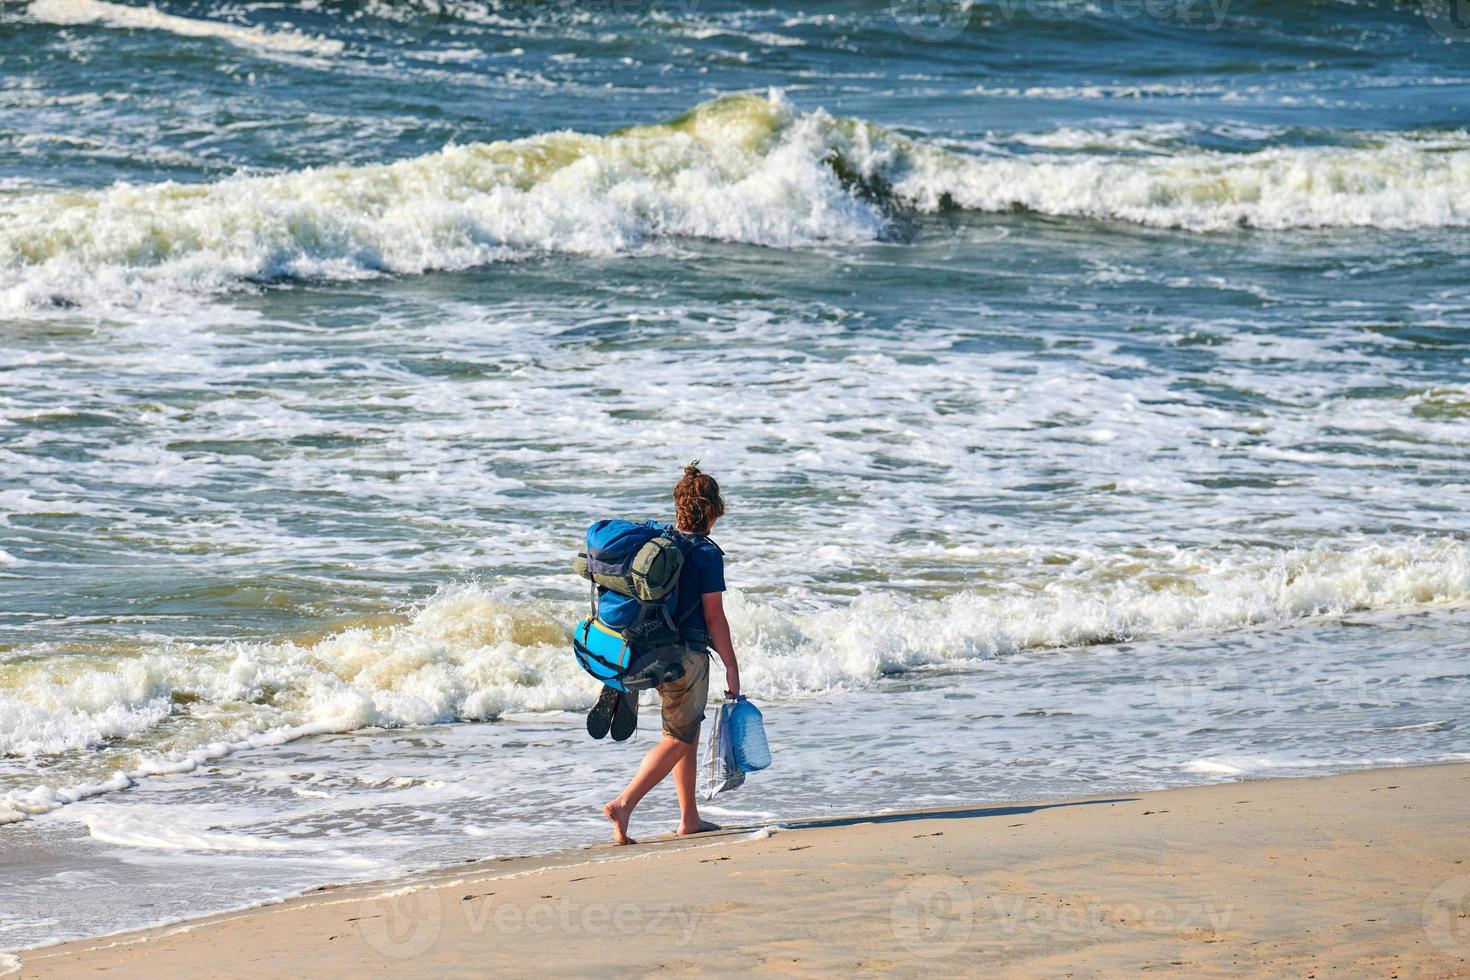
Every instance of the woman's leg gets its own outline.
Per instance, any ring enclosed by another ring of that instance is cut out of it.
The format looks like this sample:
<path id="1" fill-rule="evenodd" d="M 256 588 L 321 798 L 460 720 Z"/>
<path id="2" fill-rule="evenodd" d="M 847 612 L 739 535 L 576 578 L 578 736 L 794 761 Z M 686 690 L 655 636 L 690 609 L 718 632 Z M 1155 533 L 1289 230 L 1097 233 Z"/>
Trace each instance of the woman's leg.
<path id="1" fill-rule="evenodd" d="M 666 735 L 645 756 L 637 772 L 621 795 L 603 806 L 604 815 L 614 824 L 614 842 L 619 845 L 636 843 L 627 833 L 628 822 L 633 810 L 649 791 L 661 781 L 683 761 L 690 771 L 690 797 L 692 802 L 693 746 Z M 679 788 L 681 807 L 683 802 L 682 783 Z"/>
<path id="2" fill-rule="evenodd" d="M 658 686 L 663 724 L 663 738 L 645 757 L 638 771 L 620 796 L 603 807 L 604 815 L 614 824 L 614 841 L 618 844 L 635 843 L 627 832 L 629 819 L 633 810 L 648 792 L 672 771 L 681 808 L 680 834 L 689 834 L 718 828 L 701 820 L 698 814 L 695 782 L 698 735 L 707 701 L 708 671 L 708 652 L 701 650 L 683 652 L 685 671 L 681 678 Z"/>
<path id="3" fill-rule="evenodd" d="M 694 749 L 699 743 L 698 735 L 700 725 L 695 723 L 693 743 L 686 747 L 690 750 L 675 764 L 673 771 L 675 786 L 680 808 L 680 824 L 677 831 L 678 835 L 688 835 L 720 829 L 718 825 L 702 820 L 698 812 L 696 788 L 697 753 Z"/>

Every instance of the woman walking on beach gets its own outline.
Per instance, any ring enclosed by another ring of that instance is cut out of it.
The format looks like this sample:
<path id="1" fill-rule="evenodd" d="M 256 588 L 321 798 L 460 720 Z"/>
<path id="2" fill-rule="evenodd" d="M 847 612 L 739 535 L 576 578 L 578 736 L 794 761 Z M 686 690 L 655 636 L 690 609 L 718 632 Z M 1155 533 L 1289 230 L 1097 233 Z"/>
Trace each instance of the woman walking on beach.
<path id="1" fill-rule="evenodd" d="M 636 843 L 628 834 L 629 817 L 646 794 L 672 772 L 681 815 L 677 834 L 686 835 L 719 829 L 699 816 L 696 797 L 696 747 L 708 697 L 709 652 L 705 644 L 675 644 L 657 652 L 660 660 L 681 660 L 685 671 L 680 678 L 658 685 L 662 717 L 662 739 L 645 756 L 636 774 L 620 795 L 603 806 L 603 813 L 612 823 L 615 844 Z M 725 665 L 726 697 L 732 699 L 741 692 L 738 666 L 722 601 L 725 584 L 722 551 L 706 537 L 725 510 L 718 482 L 691 463 L 674 489 L 677 530 L 699 540 L 687 554 L 678 583 L 678 614 L 690 635 L 703 635 Z"/>

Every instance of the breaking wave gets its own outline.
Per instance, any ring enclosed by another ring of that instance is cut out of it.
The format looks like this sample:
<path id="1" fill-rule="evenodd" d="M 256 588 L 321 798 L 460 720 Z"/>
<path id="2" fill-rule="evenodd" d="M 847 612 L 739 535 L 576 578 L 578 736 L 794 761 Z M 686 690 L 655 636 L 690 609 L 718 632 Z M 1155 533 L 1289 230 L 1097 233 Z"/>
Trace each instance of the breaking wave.
<path id="1" fill-rule="evenodd" d="M 907 137 L 866 121 L 797 110 L 778 93 L 728 96 L 706 103 L 665 124 L 636 127 L 602 136 L 560 131 L 512 141 L 467 144 L 391 164 L 332 167 L 198 184 L 119 185 L 95 191 L 19 191 L 0 196 L 0 309 L 61 305 L 140 305 L 181 293 L 206 294 L 279 279 L 341 280 L 462 268 L 549 252 L 613 255 L 692 238 L 780 247 L 865 242 L 893 236 L 899 215 L 950 208 L 995 212 L 1014 210 L 1200 231 L 1345 227 L 1400 229 L 1470 225 L 1470 134 L 1390 134 L 1341 147 L 1281 147 L 1234 154 L 1181 147 L 1153 152 L 963 152 Z"/>
<path id="2" fill-rule="evenodd" d="M 509 713 L 584 709 L 597 689 L 570 656 L 566 634 L 581 604 L 519 599 L 505 591 L 460 584 L 443 589 L 409 618 L 394 625 L 344 629 L 317 641 L 179 646 L 85 658 L 16 656 L 0 661 L 0 754 L 41 763 L 107 745 L 116 769 L 63 789 L 42 784 L 0 795 L 0 823 L 11 822 L 157 774 L 184 772 L 240 749 L 283 743 L 307 735 L 496 718 Z M 964 592 L 933 601 L 876 593 L 843 606 L 803 613 L 734 594 L 729 601 L 744 684 L 767 700 L 800 697 L 867 685 L 887 674 L 933 665 L 963 665 L 1014 652 L 1252 626 L 1284 625 L 1307 617 L 1470 601 L 1470 544 L 1447 539 L 1342 550 L 1267 552 L 1186 551 L 1149 557 L 1122 554 L 1083 559 L 1044 586 Z"/>

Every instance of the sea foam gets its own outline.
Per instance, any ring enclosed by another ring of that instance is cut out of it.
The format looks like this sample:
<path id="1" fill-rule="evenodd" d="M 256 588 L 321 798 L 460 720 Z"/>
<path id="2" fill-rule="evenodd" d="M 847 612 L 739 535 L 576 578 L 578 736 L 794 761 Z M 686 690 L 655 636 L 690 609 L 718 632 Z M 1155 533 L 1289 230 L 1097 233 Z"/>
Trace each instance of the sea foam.
<path id="1" fill-rule="evenodd" d="M 154 30 L 192 38 L 213 38 L 258 51 L 296 54 L 333 55 L 341 53 L 345 46 L 341 41 L 285 31 L 269 31 L 256 27 L 239 26 L 213 20 L 182 17 L 162 12 L 152 6 L 140 6 L 103 0 L 32 0 L 26 14 L 34 21 L 61 26 L 92 24 L 127 30 Z"/>

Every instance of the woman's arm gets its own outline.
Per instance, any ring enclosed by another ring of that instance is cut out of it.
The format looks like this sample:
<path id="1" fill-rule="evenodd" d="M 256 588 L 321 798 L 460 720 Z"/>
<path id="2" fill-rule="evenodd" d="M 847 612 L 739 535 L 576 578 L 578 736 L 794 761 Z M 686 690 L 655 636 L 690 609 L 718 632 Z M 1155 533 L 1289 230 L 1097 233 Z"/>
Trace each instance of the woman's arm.
<path id="1" fill-rule="evenodd" d="M 706 626 L 711 638 L 711 644 L 722 661 L 726 670 L 726 696 L 732 698 L 739 695 L 740 691 L 739 669 L 730 634 L 729 625 L 724 611 L 721 591 L 702 594 L 702 605 Z"/>

